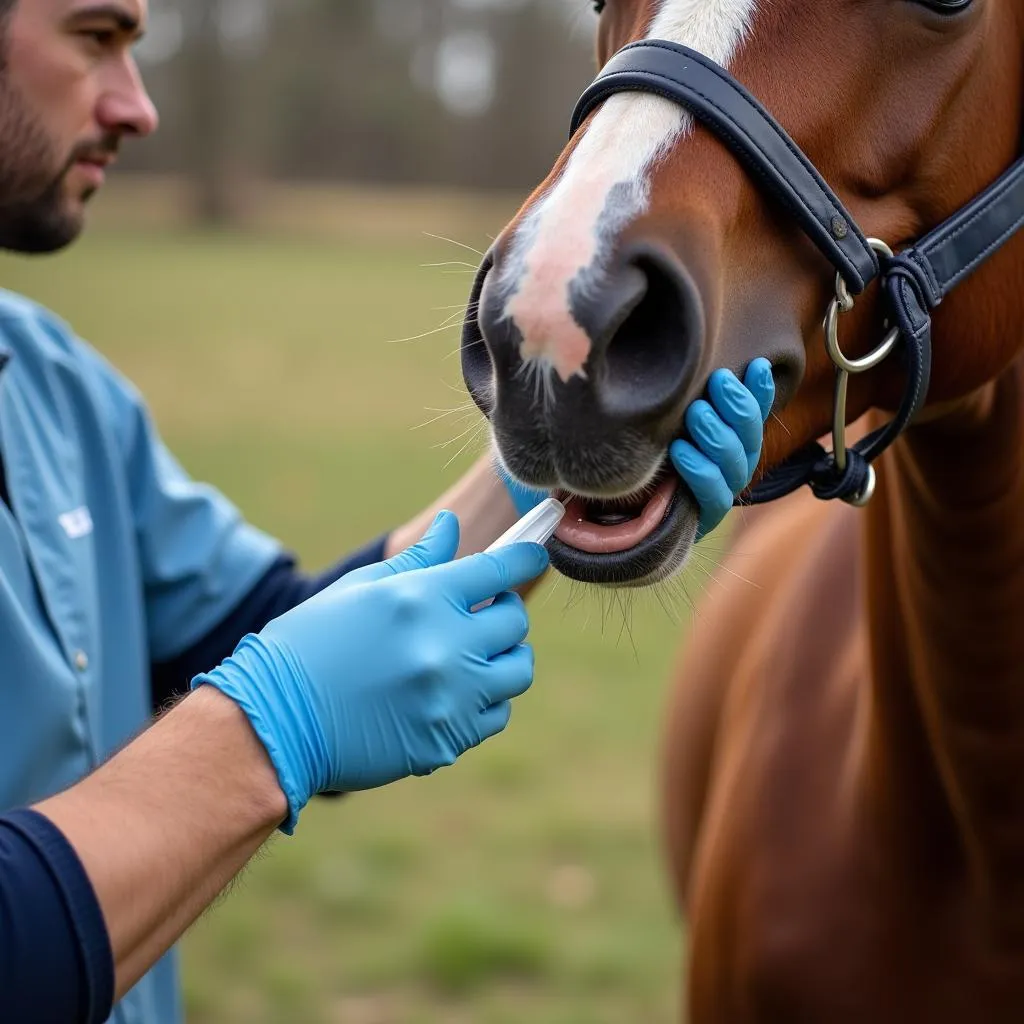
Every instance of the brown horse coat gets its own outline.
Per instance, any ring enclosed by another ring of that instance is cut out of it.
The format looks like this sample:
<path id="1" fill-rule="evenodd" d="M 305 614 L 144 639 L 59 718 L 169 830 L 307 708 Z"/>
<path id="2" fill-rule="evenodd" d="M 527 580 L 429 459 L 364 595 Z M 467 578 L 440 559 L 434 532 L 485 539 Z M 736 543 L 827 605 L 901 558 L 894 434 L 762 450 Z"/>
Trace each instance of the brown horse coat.
<path id="1" fill-rule="evenodd" d="M 1022 232 L 948 297 L 935 313 L 933 383 L 925 412 L 880 462 L 877 494 L 866 510 L 820 503 L 805 492 L 745 514 L 728 559 L 729 578 L 701 607 L 673 690 L 664 745 L 663 815 L 668 861 L 689 926 L 687 1000 L 691 1024 L 842 1024 L 1024 1020 L 1024 244 Z M 763 466 L 770 467 L 830 427 L 834 374 L 821 342 L 821 315 L 834 293 L 833 272 L 718 142 L 656 97 L 614 96 L 589 120 L 494 247 L 482 271 L 463 354 L 502 455 L 526 482 L 549 487 L 551 475 L 586 502 L 628 501 L 658 478 L 658 457 L 714 367 L 741 369 L 757 355 L 773 358 L 780 395 L 778 417 L 769 423 Z M 652 33 L 709 53 L 766 105 L 828 180 L 866 233 L 901 249 L 964 205 L 1018 157 L 1024 137 L 1024 0 L 974 0 L 960 13 L 941 13 L 913 1 L 607 0 L 599 34 L 601 62 L 626 43 Z M 681 565 L 692 540 L 696 516 L 670 511 L 677 519 L 640 552 L 587 557 L 565 545 L 552 551 L 557 568 L 576 578 L 643 585 Z M 877 418 L 897 405 L 904 382 L 896 359 L 852 382 L 848 414 Z M 873 349 L 886 329 L 871 291 L 842 322 L 843 351 L 855 356 Z"/>

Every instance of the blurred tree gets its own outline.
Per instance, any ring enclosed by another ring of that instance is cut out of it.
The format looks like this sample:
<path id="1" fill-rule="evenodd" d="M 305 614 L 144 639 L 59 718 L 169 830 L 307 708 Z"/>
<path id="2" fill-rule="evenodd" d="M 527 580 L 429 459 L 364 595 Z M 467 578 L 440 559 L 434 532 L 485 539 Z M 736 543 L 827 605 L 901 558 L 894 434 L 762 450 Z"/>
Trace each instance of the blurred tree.
<path id="1" fill-rule="evenodd" d="M 220 28 L 223 18 L 221 0 L 185 0 L 186 34 L 190 41 L 184 52 L 182 83 L 191 130 L 188 142 L 193 170 L 195 209 L 199 222 L 210 225 L 222 225 L 234 219 L 237 212 L 232 203 L 231 159 L 232 121 L 229 81 L 229 63 L 222 43 Z"/>
<path id="2" fill-rule="evenodd" d="M 571 106 L 592 72 L 592 18 L 585 0 L 152 0 L 151 34 L 139 49 L 143 70 L 163 116 L 161 132 L 141 147 L 130 147 L 125 164 L 140 169 L 188 175 L 195 186 L 197 215 L 206 222 L 223 223 L 237 214 L 238 182 L 248 177 L 437 184 L 477 188 L 525 188 L 534 186 L 564 142 Z"/>

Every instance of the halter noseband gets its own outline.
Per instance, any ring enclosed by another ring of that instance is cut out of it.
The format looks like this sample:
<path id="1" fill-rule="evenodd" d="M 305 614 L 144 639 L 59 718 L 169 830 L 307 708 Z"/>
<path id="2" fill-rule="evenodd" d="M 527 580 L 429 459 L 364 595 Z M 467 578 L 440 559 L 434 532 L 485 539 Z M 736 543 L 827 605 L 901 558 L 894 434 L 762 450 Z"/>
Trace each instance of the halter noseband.
<path id="1" fill-rule="evenodd" d="M 759 182 L 780 200 L 837 272 L 836 293 L 825 319 L 826 347 L 837 371 L 832 454 L 815 442 L 798 451 L 740 500 L 742 504 L 762 503 L 787 495 L 807 483 L 821 500 L 837 498 L 855 505 L 867 504 L 875 489 L 875 475 L 871 463 L 900 436 L 923 406 L 928 392 L 931 363 L 931 313 L 943 297 L 1024 225 L 1024 159 L 1019 159 L 993 184 L 911 247 L 895 255 L 882 241 L 866 238 L 821 175 L 766 109 L 720 65 L 688 47 L 664 40 L 647 40 L 628 45 L 618 52 L 582 96 L 572 117 L 572 136 L 591 112 L 613 94 L 630 91 L 651 92 L 684 107 L 726 144 Z M 848 375 L 870 370 L 901 346 L 908 382 L 895 419 L 849 448 L 845 444 Z M 838 337 L 839 316 L 853 308 L 854 298 L 879 276 L 895 323 L 883 342 L 866 357 L 852 361 L 842 353 Z"/>

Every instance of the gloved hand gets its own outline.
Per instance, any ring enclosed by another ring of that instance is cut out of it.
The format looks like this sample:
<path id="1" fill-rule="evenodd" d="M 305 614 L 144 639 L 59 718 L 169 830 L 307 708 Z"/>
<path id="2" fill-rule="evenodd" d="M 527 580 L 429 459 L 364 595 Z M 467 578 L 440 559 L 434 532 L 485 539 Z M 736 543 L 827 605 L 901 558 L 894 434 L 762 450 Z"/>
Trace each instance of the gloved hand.
<path id="1" fill-rule="evenodd" d="M 549 492 L 529 488 L 512 478 L 507 472 L 499 461 L 495 459 L 495 470 L 507 490 L 519 517 L 523 516 L 540 504 L 550 496 Z"/>
<path id="2" fill-rule="evenodd" d="M 511 700 L 528 690 L 533 678 L 533 652 L 524 642 L 530 624 L 522 600 L 509 590 L 535 579 L 548 567 L 548 553 L 540 545 L 522 544 L 453 561 L 459 542 L 458 519 L 443 511 L 419 544 L 389 561 L 353 572 L 305 603 L 268 624 L 260 634 L 247 636 L 223 664 L 194 680 L 191 686 L 215 685 L 243 708 L 272 760 L 290 809 L 282 830 L 291 835 L 302 807 L 318 792 L 350 792 L 377 787 L 411 775 L 422 776 L 454 763 L 462 753 L 505 729 L 511 715 Z M 494 604 L 474 613 L 469 610 L 491 597 Z"/>
<path id="3" fill-rule="evenodd" d="M 687 410 L 685 424 L 692 441 L 678 440 L 669 447 L 672 462 L 697 500 L 702 511 L 697 536 L 698 541 L 719 526 L 731 508 L 735 499 L 749 484 L 760 459 L 763 440 L 763 428 L 776 398 L 770 361 L 758 357 L 747 368 L 743 384 L 728 370 L 718 370 L 709 378 L 708 391 L 710 403 L 702 399 L 694 402 Z"/>
<path id="4" fill-rule="evenodd" d="M 758 358 L 749 365 L 742 385 L 730 370 L 721 369 L 712 374 L 707 388 L 711 402 L 701 399 L 690 405 L 685 417 L 686 428 L 694 442 L 679 440 L 669 448 L 672 462 L 702 508 L 697 540 L 701 539 L 720 525 L 737 497 L 749 484 L 760 458 L 763 439 L 763 426 L 774 404 L 775 388 L 769 360 Z M 511 478 L 500 464 L 496 462 L 496 471 L 506 487 L 520 517 L 549 497 L 547 492 L 530 489 Z"/>

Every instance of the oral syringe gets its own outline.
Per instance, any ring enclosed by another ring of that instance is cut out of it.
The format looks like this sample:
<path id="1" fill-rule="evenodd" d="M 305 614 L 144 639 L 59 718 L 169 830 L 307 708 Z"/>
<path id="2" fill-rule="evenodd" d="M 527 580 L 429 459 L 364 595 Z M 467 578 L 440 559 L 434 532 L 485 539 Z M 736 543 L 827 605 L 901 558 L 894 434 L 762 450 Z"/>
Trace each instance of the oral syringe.
<path id="1" fill-rule="evenodd" d="M 544 544 L 552 537 L 566 513 L 566 508 L 558 499 L 548 498 L 524 516 L 486 549 L 486 553 L 491 553 L 503 547 L 522 542 Z"/>

